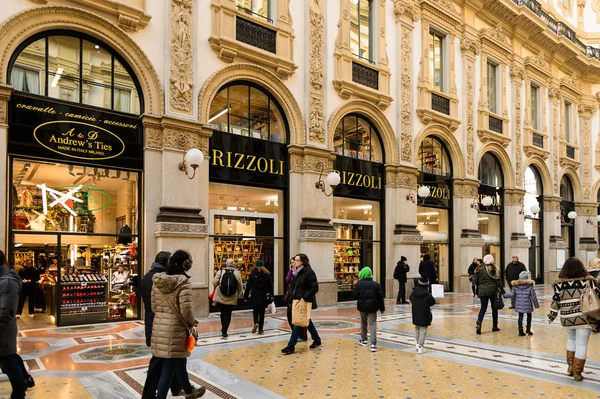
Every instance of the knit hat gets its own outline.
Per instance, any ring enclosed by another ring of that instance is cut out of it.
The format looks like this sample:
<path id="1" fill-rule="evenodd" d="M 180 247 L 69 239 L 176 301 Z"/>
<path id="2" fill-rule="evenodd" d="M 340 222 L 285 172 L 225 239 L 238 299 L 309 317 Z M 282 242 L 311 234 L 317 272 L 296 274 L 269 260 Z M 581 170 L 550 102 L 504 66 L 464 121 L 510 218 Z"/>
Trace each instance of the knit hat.
<path id="1" fill-rule="evenodd" d="M 407 261 L 407 258 L 405 256 L 401 256 L 401 259 L 399 260 L 403 261 Z"/>
<path id="2" fill-rule="evenodd" d="M 424 276 L 422 275 L 418 281 L 418 285 L 423 286 L 427 286 L 429 285 L 429 281 L 426 276 Z"/>
<path id="3" fill-rule="evenodd" d="M 519 280 L 528 280 L 529 278 L 529 272 L 527 271 L 522 271 L 519 275 Z"/>
<path id="4" fill-rule="evenodd" d="M 363 279 L 369 279 L 373 277 L 372 271 L 370 267 L 366 266 L 360 270 L 358 277 L 362 280 Z"/>
<path id="5" fill-rule="evenodd" d="M 255 263 L 255 266 L 259 267 L 264 266 L 264 262 L 263 261 L 259 259 L 259 261 L 258 259 Z"/>
<path id="6" fill-rule="evenodd" d="M 483 261 L 484 264 L 489 265 L 494 263 L 494 257 L 490 254 L 488 254 L 484 256 Z"/>

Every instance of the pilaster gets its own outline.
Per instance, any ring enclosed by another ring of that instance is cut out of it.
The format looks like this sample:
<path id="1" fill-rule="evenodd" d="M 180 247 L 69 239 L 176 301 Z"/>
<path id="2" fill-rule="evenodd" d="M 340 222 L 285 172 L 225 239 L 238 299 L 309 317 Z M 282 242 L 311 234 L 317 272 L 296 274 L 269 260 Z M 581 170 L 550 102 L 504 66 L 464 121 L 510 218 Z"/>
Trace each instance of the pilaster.
<path id="1" fill-rule="evenodd" d="M 453 242 L 454 260 L 454 290 L 457 292 L 471 292 L 470 283 L 468 277 L 468 267 L 471 263 L 473 258 L 480 258 L 484 241 L 479 231 L 478 220 L 478 209 L 472 205 L 478 203 L 478 193 L 479 181 L 474 179 L 464 179 L 456 178 L 453 182 L 453 217 L 455 221 L 453 225 L 454 243 Z"/>
<path id="2" fill-rule="evenodd" d="M 8 129 L 7 120 L 8 116 L 7 112 L 8 108 L 8 104 L 13 88 L 11 86 L 0 84 L 0 137 L 5 138 L 0 140 L 0 165 L 8 165 L 7 156 L 7 143 Z M 8 253 L 6 248 L 7 242 L 6 231 L 7 233 L 7 221 L 6 219 L 8 203 L 8 195 L 1 195 L 0 200 L 0 226 L 4 226 L 0 230 L 0 249 Z M 8 174 L 3 172 L 0 176 L 0 187 L 7 187 L 7 182 Z"/>

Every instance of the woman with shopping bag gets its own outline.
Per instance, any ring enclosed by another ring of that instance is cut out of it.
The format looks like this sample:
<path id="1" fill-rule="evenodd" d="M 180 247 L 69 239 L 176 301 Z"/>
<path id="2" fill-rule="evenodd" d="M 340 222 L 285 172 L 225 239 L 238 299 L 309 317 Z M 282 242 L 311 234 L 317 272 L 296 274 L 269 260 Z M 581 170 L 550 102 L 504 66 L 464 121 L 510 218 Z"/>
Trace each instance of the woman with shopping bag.
<path id="1" fill-rule="evenodd" d="M 304 254 L 300 253 L 294 257 L 294 261 L 297 267 L 293 270 L 293 277 L 290 286 L 290 298 L 293 302 L 292 307 L 292 321 L 294 325 L 288 344 L 281 352 L 286 355 L 294 353 L 296 344 L 302 327 L 306 326 L 311 334 L 313 342 L 310 346 L 311 349 L 316 348 L 322 344 L 320 337 L 310 317 L 310 311 L 317 308 L 316 297 L 318 290 L 318 283 L 316 275 L 309 263 L 309 258 Z"/>

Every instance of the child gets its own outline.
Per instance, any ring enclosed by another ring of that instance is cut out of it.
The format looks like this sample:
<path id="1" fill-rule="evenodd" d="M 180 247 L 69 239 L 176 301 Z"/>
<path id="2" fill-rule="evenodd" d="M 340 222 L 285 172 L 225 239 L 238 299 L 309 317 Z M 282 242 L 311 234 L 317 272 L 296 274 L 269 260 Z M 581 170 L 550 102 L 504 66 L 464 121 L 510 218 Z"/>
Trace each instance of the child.
<path id="1" fill-rule="evenodd" d="M 531 328 L 531 324 L 533 307 L 539 308 L 536 292 L 534 288 L 534 281 L 529 279 L 529 271 L 524 271 L 519 274 L 519 280 L 515 280 L 511 282 L 512 288 L 510 292 L 503 295 L 506 298 L 511 298 L 511 304 L 519 314 L 518 323 L 519 336 L 524 336 L 526 335 L 523 331 L 523 315 L 527 313 L 527 320 L 526 331 L 527 335 L 532 335 Z"/>
<path id="2" fill-rule="evenodd" d="M 367 335 L 367 321 L 370 327 L 371 343 L 370 349 L 372 353 L 377 351 L 376 325 L 377 319 L 377 312 L 379 309 L 383 315 L 385 308 L 383 294 L 380 284 L 373 280 L 373 276 L 370 267 L 366 266 L 361 269 L 358 276 L 360 281 L 354 286 L 353 295 L 357 302 L 357 308 L 360 312 L 361 316 L 361 339 L 358 341 L 361 346 L 368 346 Z"/>
<path id="3" fill-rule="evenodd" d="M 432 319 L 431 306 L 435 305 L 436 301 L 429 291 L 429 281 L 426 276 L 422 275 L 418 281 L 418 283 L 414 288 L 409 298 L 412 305 L 412 321 L 415 326 L 417 346 L 417 352 L 420 354 L 425 353 L 424 344 L 426 337 L 428 326 L 431 325 Z"/>

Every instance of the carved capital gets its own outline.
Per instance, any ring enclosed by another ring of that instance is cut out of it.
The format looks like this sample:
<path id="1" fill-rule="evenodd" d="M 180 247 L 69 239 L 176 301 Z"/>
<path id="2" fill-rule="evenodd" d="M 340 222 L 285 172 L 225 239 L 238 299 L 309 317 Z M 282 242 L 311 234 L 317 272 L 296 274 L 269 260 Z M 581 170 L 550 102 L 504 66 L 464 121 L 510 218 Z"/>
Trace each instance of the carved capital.
<path id="1" fill-rule="evenodd" d="M 515 65 L 513 65 L 510 69 L 510 75 L 513 80 L 513 81 L 517 81 L 520 82 L 525 79 L 525 71 L 522 67 Z"/>
<path id="2" fill-rule="evenodd" d="M 456 198 L 476 198 L 478 194 L 478 188 L 480 184 L 479 180 L 468 179 L 463 179 L 457 178 L 452 182 L 454 183 L 453 192 L 453 196 Z"/>
<path id="3" fill-rule="evenodd" d="M 580 116 L 586 118 L 591 118 L 596 111 L 597 109 L 597 105 L 591 102 L 584 102 L 579 104 L 578 109 Z"/>
<path id="4" fill-rule="evenodd" d="M 513 205 L 516 206 L 523 206 L 523 202 L 526 191 L 519 189 L 506 189 L 504 192 L 504 198 L 503 196 L 504 205 L 507 206 Z"/>
<path id="5" fill-rule="evenodd" d="M 421 10 L 414 0 L 394 0 L 394 12 L 396 16 L 396 21 L 399 21 L 404 15 L 415 24 L 419 19 L 421 14 Z"/>
<path id="6" fill-rule="evenodd" d="M 479 55 L 481 51 L 481 46 L 479 40 L 472 38 L 467 37 L 463 37 L 460 43 L 460 47 L 464 54 L 465 53 L 471 53 L 474 55 Z"/>
<path id="7" fill-rule="evenodd" d="M 333 162 L 335 161 L 336 155 L 329 150 L 320 148 L 304 146 L 289 146 L 290 162 L 290 172 L 302 172 L 328 173 L 333 170 Z"/>
<path id="8" fill-rule="evenodd" d="M 8 111 L 8 102 L 10 99 L 13 90 L 12 86 L 0 84 L 0 125 L 6 125 L 8 122 L 7 117 L 8 119 L 7 109 Z"/>

